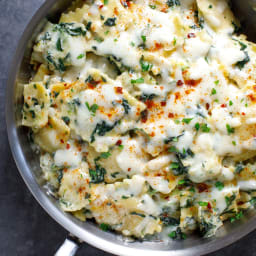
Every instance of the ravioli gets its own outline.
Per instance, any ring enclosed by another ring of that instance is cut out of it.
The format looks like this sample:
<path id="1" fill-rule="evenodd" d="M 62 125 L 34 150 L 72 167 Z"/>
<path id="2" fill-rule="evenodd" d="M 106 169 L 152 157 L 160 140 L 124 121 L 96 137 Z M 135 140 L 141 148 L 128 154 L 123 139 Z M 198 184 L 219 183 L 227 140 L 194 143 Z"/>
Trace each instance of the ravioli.
<path id="1" fill-rule="evenodd" d="M 43 178 L 49 183 L 63 210 L 71 213 L 82 221 L 93 218 L 104 231 L 113 230 L 127 236 L 147 239 L 153 235 L 159 238 L 164 234 L 173 239 L 185 239 L 186 235 L 198 230 L 203 237 L 212 237 L 228 218 L 232 222 L 241 218 L 245 210 L 255 206 L 256 172 L 255 158 L 256 154 L 256 95 L 255 58 L 256 46 L 238 31 L 239 23 L 233 15 L 226 0 L 136 0 L 80 1 L 72 1 L 69 9 L 61 15 L 59 24 L 48 23 L 36 39 L 31 59 L 35 72 L 29 84 L 24 85 L 23 125 L 29 127 L 32 131 L 34 142 L 40 150 L 40 163 Z"/>

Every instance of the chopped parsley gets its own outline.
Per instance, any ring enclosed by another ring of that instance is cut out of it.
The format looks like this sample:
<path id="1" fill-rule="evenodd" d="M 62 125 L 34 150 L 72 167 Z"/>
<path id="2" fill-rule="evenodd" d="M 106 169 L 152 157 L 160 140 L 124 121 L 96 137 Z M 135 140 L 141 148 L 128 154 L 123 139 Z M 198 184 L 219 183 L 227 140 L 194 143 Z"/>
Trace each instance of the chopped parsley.
<path id="1" fill-rule="evenodd" d="M 215 95 L 217 92 L 215 88 L 212 88 L 211 95 Z"/>
<path id="2" fill-rule="evenodd" d="M 77 58 L 77 59 L 81 59 L 85 57 L 85 54 L 84 53 L 80 54 Z"/>
<path id="3" fill-rule="evenodd" d="M 144 83 L 144 78 L 142 77 L 134 80 L 133 78 L 131 81 L 132 84 L 140 83 Z"/>
<path id="4" fill-rule="evenodd" d="M 143 54 L 140 60 L 140 63 L 142 71 L 144 72 L 149 71 L 152 67 L 153 65 L 146 61 L 144 61 L 144 57 Z"/>
<path id="5" fill-rule="evenodd" d="M 243 212 L 241 211 L 239 212 L 235 215 L 235 216 L 230 218 L 230 222 L 232 223 L 233 222 L 236 220 L 238 220 L 242 218 L 243 216 Z"/>
<path id="6" fill-rule="evenodd" d="M 146 36 L 145 35 L 141 35 L 141 38 L 144 44 L 146 41 Z"/>
<path id="7" fill-rule="evenodd" d="M 198 123 L 196 123 L 195 126 L 196 131 L 199 131 L 200 127 L 200 124 Z"/>
<path id="8" fill-rule="evenodd" d="M 207 206 L 208 204 L 208 202 L 199 201 L 198 204 L 203 207 Z"/>
<path id="9" fill-rule="evenodd" d="M 99 106 L 97 104 L 93 104 L 91 107 L 87 101 L 85 104 L 88 109 L 91 113 L 92 116 L 95 116 L 96 114 L 97 109 L 98 111 Z"/>
<path id="10" fill-rule="evenodd" d="M 186 234 L 184 234 L 181 230 L 179 226 L 176 230 L 177 231 L 173 231 L 167 235 L 169 236 L 169 237 L 175 240 L 185 240 L 186 238 Z"/>
<path id="11" fill-rule="evenodd" d="M 235 132 L 235 129 L 233 128 L 228 124 L 226 124 L 226 127 L 228 134 L 229 135 Z"/>
<path id="12" fill-rule="evenodd" d="M 210 127 L 207 126 L 207 124 L 202 124 L 201 127 L 202 132 L 209 133 L 210 131 Z"/>
<path id="13" fill-rule="evenodd" d="M 156 9 L 156 5 L 150 5 L 148 6 L 152 9 Z"/>
<path id="14" fill-rule="evenodd" d="M 222 182 L 218 181 L 215 183 L 215 187 L 220 191 L 224 188 L 224 184 Z"/>
<path id="15" fill-rule="evenodd" d="M 111 230 L 111 228 L 109 224 L 101 223 L 100 226 L 101 229 L 106 232 L 107 231 Z"/>
<path id="16" fill-rule="evenodd" d="M 186 118 L 182 119 L 182 122 L 186 123 L 187 124 L 188 124 L 194 119 L 192 118 Z"/>

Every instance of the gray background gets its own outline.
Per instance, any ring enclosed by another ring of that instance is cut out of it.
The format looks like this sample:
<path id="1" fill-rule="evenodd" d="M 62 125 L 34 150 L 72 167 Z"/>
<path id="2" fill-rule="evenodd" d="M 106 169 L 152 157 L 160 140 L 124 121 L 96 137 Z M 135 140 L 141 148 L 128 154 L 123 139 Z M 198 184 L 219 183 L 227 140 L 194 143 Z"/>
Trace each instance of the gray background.
<path id="1" fill-rule="evenodd" d="M 1 122 L 0 129 L 0 255 L 7 256 L 21 255 L 22 256 L 53 255 L 55 251 L 65 238 L 67 232 L 46 214 L 29 192 L 18 172 L 11 154 L 8 143 L 4 118 L 4 112 L 5 90 L 9 65 L 22 32 L 30 19 L 39 7 L 45 1 L 41 0 L 0 0 L 0 118 Z M 256 256 L 256 231 L 255 231 L 238 242 L 220 251 L 210 254 L 210 256 L 227 256 L 231 255 Z M 94 255 L 101 256 L 110 256 L 110 254 L 105 253 L 87 245 L 83 245 L 77 255 L 85 255 L 90 256 Z"/>

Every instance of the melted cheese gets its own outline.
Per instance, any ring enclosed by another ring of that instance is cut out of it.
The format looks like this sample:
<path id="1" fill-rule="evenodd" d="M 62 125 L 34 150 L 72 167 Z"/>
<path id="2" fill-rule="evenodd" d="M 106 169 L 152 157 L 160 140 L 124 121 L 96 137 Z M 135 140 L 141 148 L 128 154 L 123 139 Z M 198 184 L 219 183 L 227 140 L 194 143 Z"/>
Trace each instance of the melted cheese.
<path id="1" fill-rule="evenodd" d="M 256 126 L 255 45 L 247 41 L 244 36 L 235 34 L 233 25 L 237 23 L 225 0 L 142 1 L 98 0 L 83 5 L 76 1 L 70 10 L 62 15 L 59 24 L 48 23 L 36 40 L 31 60 L 37 73 L 24 88 L 23 125 L 32 128 L 34 140 L 41 150 L 40 164 L 45 178 L 54 188 L 64 211 L 72 212 L 81 219 L 92 218 L 127 236 L 142 237 L 156 233 L 176 232 L 177 227 L 167 224 L 176 220 L 182 232 L 189 233 L 197 228 L 207 237 L 213 235 L 225 219 L 236 215 L 240 209 L 248 209 L 256 186 L 255 164 L 251 163 L 256 154 L 255 130 Z"/>

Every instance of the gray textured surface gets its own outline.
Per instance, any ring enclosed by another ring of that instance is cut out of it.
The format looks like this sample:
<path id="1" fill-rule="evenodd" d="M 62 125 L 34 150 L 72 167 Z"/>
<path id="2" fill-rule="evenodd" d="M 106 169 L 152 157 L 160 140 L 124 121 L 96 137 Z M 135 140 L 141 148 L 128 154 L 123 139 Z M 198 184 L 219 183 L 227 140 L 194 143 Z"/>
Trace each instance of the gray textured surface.
<path id="1" fill-rule="evenodd" d="M 0 157 L 1 155 L 0 167 L 0 255 L 5 256 L 11 256 L 18 255 L 23 256 L 52 255 L 68 233 L 46 214 L 29 192 L 18 173 L 17 169 L 11 155 L 7 139 L 6 130 L 4 120 L 4 96 L 8 69 L 12 55 L 13 55 L 19 38 L 27 23 L 37 9 L 44 1 L 42 0 L 0 0 L 0 8 L 1 12 L 0 21 L 0 118 L 1 122 L 0 129 Z M 208 256 L 227 256 L 231 255 L 256 256 L 256 231 L 238 242 L 220 251 L 214 253 Z M 110 256 L 110 255 L 86 245 L 84 245 L 79 251 L 77 255 L 85 255 L 90 256 L 94 255 L 101 256 Z"/>

